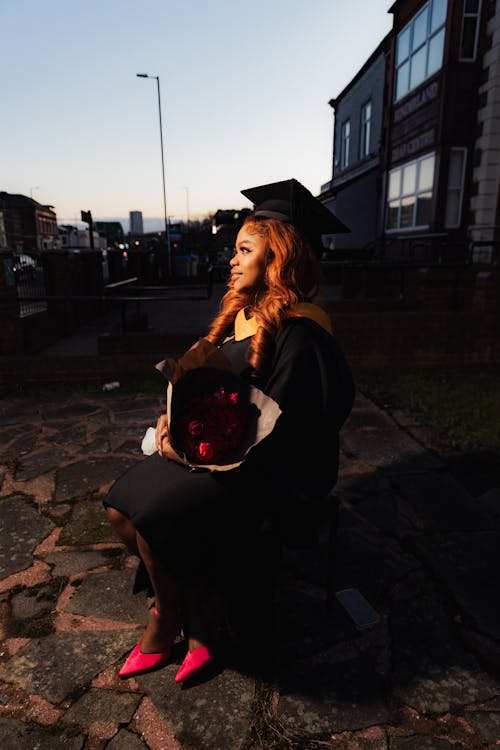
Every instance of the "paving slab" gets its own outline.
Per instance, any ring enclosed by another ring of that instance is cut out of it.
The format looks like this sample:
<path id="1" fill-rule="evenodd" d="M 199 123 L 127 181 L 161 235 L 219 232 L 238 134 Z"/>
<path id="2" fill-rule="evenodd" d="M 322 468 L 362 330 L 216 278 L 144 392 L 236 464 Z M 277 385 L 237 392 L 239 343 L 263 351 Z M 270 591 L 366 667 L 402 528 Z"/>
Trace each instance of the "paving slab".
<path id="1" fill-rule="evenodd" d="M 40 403 L 38 399 L 32 398 L 11 398 L 3 400 L 0 404 L 0 420 L 3 425 L 15 423 L 29 424 L 40 418 Z"/>
<path id="2" fill-rule="evenodd" d="M 500 568 L 500 531 L 482 531 L 480 532 L 455 532 L 423 537 L 417 540 L 418 552 L 432 568 L 434 574 L 452 594 L 465 617 L 482 632 L 500 641 L 500 598 L 498 594 L 498 584 L 497 575 Z"/>
<path id="3" fill-rule="evenodd" d="M 403 738 L 396 738 L 391 741 L 391 750 L 461 750 L 465 747 L 459 743 L 451 743 L 443 739 L 432 737 L 428 737 L 420 735 L 414 735 L 414 736 Z"/>
<path id="4" fill-rule="evenodd" d="M 94 440 L 90 443 L 85 446 L 80 450 L 80 454 L 87 455 L 109 453 L 111 449 L 109 441 L 101 438 Z"/>
<path id="5" fill-rule="evenodd" d="M 35 723 L 27 723 L 14 719 L 0 718 L 0 734 L 3 750 L 82 750 L 85 739 L 84 734 L 66 734 L 64 730 L 60 731 L 45 728 Z"/>
<path id="6" fill-rule="evenodd" d="M 427 675 L 420 675 L 407 684 L 396 687 L 394 694 L 404 703 L 412 707 L 422 714 L 441 714 L 452 710 L 456 711 L 469 705 L 490 700 L 498 696 L 500 692 L 500 682 L 491 677 L 481 670 L 479 666 L 463 666 L 451 665 L 447 667 L 434 664 L 427 664 Z"/>
<path id="7" fill-rule="evenodd" d="M 110 425 L 106 425 L 97 430 L 94 434 L 94 437 L 98 438 L 102 438 L 110 440 L 119 440 L 124 441 L 127 437 L 136 440 L 140 443 L 148 426 L 154 426 L 149 423 L 141 425 L 132 424 Z"/>
<path id="8" fill-rule="evenodd" d="M 4 446 L 0 449 L 0 460 L 5 463 L 15 460 L 30 453 L 30 452 L 37 448 L 37 441 L 42 429 L 30 429 L 28 428 L 19 436 Z"/>
<path id="9" fill-rule="evenodd" d="M 353 503 L 356 512 L 360 514 L 383 533 L 404 540 L 408 537 L 412 537 L 424 531 L 425 521 L 420 517 L 411 504 L 391 490 L 385 490 L 377 493 L 376 503 L 368 491 L 361 495 L 360 499 L 355 499 Z"/>
<path id="10" fill-rule="evenodd" d="M 129 453 L 133 455 L 139 455 L 142 457 L 144 457 L 141 447 L 141 442 L 134 440 L 128 440 L 123 443 L 116 448 L 117 452 L 122 453 Z"/>
<path id="11" fill-rule="evenodd" d="M 45 473 L 55 468 L 63 461 L 67 460 L 67 453 L 60 449 L 55 449 L 51 447 L 36 453 L 31 453 L 19 461 L 14 474 L 14 479 L 19 482 L 28 481 Z"/>
<path id="12" fill-rule="evenodd" d="M 61 502 L 78 498 L 97 490 L 101 487 L 116 479 L 135 463 L 133 459 L 116 457 L 90 458 L 78 461 L 62 468 L 56 474 L 55 502 Z"/>
<path id="13" fill-rule="evenodd" d="M 429 472 L 425 474 L 400 475 L 392 477 L 391 480 L 397 492 L 401 495 L 410 503 L 417 515 L 425 521 L 428 528 L 447 530 L 456 530 L 471 531 L 491 528 L 492 520 L 491 514 L 468 493 L 459 483 L 446 473 Z"/>
<path id="14" fill-rule="evenodd" d="M 103 507 L 102 500 L 94 498 L 81 498 L 73 507 L 70 514 L 69 519 L 65 524 L 61 535 L 58 541 L 59 545 L 77 545 L 90 544 L 100 542 L 117 542 L 119 540 L 108 521 Z"/>
<path id="15" fill-rule="evenodd" d="M 124 726 L 129 724 L 141 699 L 140 695 L 132 693 L 116 693 L 112 691 L 103 689 L 90 689 L 70 707 L 63 717 L 63 722 L 75 724 L 83 728 L 94 722 L 111 722 L 115 724 Z"/>
<path id="16" fill-rule="evenodd" d="M 121 729 L 109 743 L 106 747 L 106 750 L 145 750 L 145 745 L 137 735 L 125 729 Z"/>
<path id="17" fill-rule="evenodd" d="M 487 509 L 495 518 L 500 518 L 500 488 L 494 487 L 478 497 L 478 501 L 480 505 Z"/>
<path id="18" fill-rule="evenodd" d="M 85 424 L 79 423 L 71 426 L 65 426 L 65 429 L 61 429 L 52 437 L 52 441 L 58 445 L 66 445 L 70 444 L 79 446 L 86 443 L 86 429 Z"/>
<path id="19" fill-rule="evenodd" d="M 180 659 L 157 672 L 137 678 L 142 690 L 146 690 L 156 709 L 169 725 L 178 741 L 185 747 L 200 750 L 238 750 L 246 748 L 253 717 L 253 704 L 255 693 L 255 685 L 252 679 L 232 670 L 227 669 L 213 676 L 210 680 L 182 687 L 173 682 L 180 663 Z"/>
<path id="20" fill-rule="evenodd" d="M 115 413 L 114 418 L 114 422 L 117 424 L 128 424 L 126 425 L 136 424 L 140 426 L 145 430 L 150 426 L 154 426 L 160 413 L 157 407 L 154 410 L 153 408 L 134 410 L 128 410 L 123 412 Z"/>
<path id="21" fill-rule="evenodd" d="M 97 403 L 87 403 L 78 396 L 72 400 L 55 407 L 49 406 L 42 409 L 42 415 L 45 422 L 49 422 L 61 420 L 81 420 L 102 410 L 102 406 Z"/>
<path id="22" fill-rule="evenodd" d="M 493 745 L 498 745 L 500 741 L 500 713 L 489 711 L 466 712 L 464 717 L 468 723 L 472 726 L 483 743 L 487 743 Z"/>
<path id="23" fill-rule="evenodd" d="M 409 552 L 404 551 L 398 542 L 390 537 L 379 533 L 376 529 L 363 527 L 358 521 L 357 527 L 351 526 L 344 528 L 339 536 L 337 548 L 337 589 L 341 589 L 354 587 L 360 589 L 366 598 L 370 600 L 375 607 L 384 597 L 384 592 L 390 591 L 398 581 L 407 577 L 410 573 L 419 569 L 421 564 L 416 557 Z"/>
<path id="24" fill-rule="evenodd" d="M 52 572 L 52 576 L 68 576 L 87 571 L 92 569 L 109 563 L 109 557 L 98 551 L 77 552 L 67 551 L 62 552 L 55 552 L 48 555 L 44 559 L 45 562 L 53 565 Z"/>
<path id="25" fill-rule="evenodd" d="M 160 381 L 158 391 L 158 396 L 145 397 L 129 398 L 114 403 L 110 405 L 110 410 L 117 415 L 128 411 L 149 410 L 151 413 L 155 413 L 164 406 L 165 397 L 162 393 L 162 381 Z"/>
<path id="26" fill-rule="evenodd" d="M 388 415 L 366 400 L 359 402 L 359 396 L 356 405 L 343 430 L 342 444 L 350 459 L 359 459 L 375 467 L 386 468 L 396 466 L 405 471 L 441 467 L 441 462 L 424 449 L 418 443 L 397 427 L 394 422 Z"/>
<path id="27" fill-rule="evenodd" d="M 374 657 L 370 654 L 361 655 L 354 652 L 351 657 L 341 660 L 324 655 L 295 663 L 287 674 L 282 671 L 277 677 L 280 693 L 278 717 L 282 725 L 292 733 L 326 740 L 333 734 L 350 730 L 357 730 L 387 722 L 389 718 L 389 711 L 386 702 L 386 681 L 377 671 Z"/>
<path id="28" fill-rule="evenodd" d="M 6 663 L 2 675 L 4 681 L 15 685 L 30 693 L 40 695 L 50 702 L 56 704 L 86 687 L 95 676 L 107 666 L 120 658 L 133 646 L 137 639 L 137 631 L 102 632 L 54 633 L 42 638 L 34 639 Z"/>
<path id="29" fill-rule="evenodd" d="M 105 618 L 130 623 L 146 623 L 148 614 L 146 593 L 136 595 L 132 594 L 135 571 L 131 569 L 109 571 L 102 573 L 92 574 L 86 577 L 76 589 L 74 594 L 65 607 L 65 611 L 75 614 Z"/>
<path id="30" fill-rule="evenodd" d="M 15 424 L 8 427 L 3 427 L 2 431 L 0 434 L 0 446 L 2 447 L 7 444 L 16 437 L 18 437 L 22 434 L 24 435 L 26 432 L 26 427 L 23 425 Z"/>
<path id="31" fill-rule="evenodd" d="M 5 577 L 26 569 L 33 563 L 32 553 L 41 541 L 46 538 L 55 527 L 52 521 L 38 512 L 23 495 L 13 495 L 0 499 L 0 577 Z"/>
<path id="32" fill-rule="evenodd" d="M 27 620 L 48 613 L 54 609 L 55 605 L 56 595 L 52 587 L 47 585 L 43 585 L 34 589 L 25 590 L 13 596 L 11 600 L 11 606 L 12 616 L 18 620 Z"/>
<path id="33" fill-rule="evenodd" d="M 411 682 L 416 677 L 427 674 L 430 667 L 437 673 L 445 671 L 451 666 L 459 664 L 468 666 L 471 670 L 475 668 L 475 662 L 462 644 L 453 622 L 445 609 L 435 588 L 426 578 L 417 578 L 414 582 L 395 594 L 392 603 L 389 616 L 391 635 L 391 679 L 394 688 Z"/>

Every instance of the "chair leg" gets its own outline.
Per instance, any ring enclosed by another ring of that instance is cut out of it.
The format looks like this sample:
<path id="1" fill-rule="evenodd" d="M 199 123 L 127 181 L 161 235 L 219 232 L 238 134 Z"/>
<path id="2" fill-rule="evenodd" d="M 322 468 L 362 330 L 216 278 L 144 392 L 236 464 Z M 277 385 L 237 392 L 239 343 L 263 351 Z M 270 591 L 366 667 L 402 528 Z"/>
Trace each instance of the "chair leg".
<path id="1" fill-rule="evenodd" d="M 329 516 L 328 514 L 328 532 L 327 555 L 326 603 L 327 611 L 330 612 L 334 603 L 336 589 L 337 567 L 338 531 L 339 515 L 339 506 L 337 498 L 332 497 Z"/>

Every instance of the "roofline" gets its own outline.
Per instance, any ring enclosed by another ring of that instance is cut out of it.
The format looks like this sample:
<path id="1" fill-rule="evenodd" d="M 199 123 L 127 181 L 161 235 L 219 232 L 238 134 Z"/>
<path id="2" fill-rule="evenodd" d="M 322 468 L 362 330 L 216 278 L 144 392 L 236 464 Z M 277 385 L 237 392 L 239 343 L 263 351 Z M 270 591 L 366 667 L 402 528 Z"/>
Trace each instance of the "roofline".
<path id="1" fill-rule="evenodd" d="M 331 107 L 335 108 L 336 104 L 346 95 L 373 63 L 376 57 L 380 55 L 385 45 L 392 34 L 392 28 L 382 40 L 377 47 L 371 54 L 362 66 L 351 80 L 345 87 L 337 97 L 332 99 L 328 102 Z"/>

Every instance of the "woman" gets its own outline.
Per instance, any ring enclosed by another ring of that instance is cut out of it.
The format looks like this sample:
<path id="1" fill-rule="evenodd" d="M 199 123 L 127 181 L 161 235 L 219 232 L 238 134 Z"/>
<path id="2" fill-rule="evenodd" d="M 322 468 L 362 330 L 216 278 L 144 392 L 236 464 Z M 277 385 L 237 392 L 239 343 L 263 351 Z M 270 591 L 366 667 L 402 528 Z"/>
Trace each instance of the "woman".
<path id="1" fill-rule="evenodd" d="M 324 496 L 336 482 L 338 467 L 338 433 L 352 406 L 354 391 L 349 368 L 333 336 L 327 314 L 309 301 L 318 289 L 321 234 L 349 231 L 295 179 L 242 191 L 256 206 L 239 231 L 231 264 L 229 288 L 206 338 L 221 348 L 237 372 L 278 402 L 282 412 L 272 433 L 252 450 L 241 466 L 228 472 L 191 472 L 167 440 L 165 414 L 159 418 L 156 430 L 157 453 L 135 466 L 114 484 L 105 502 L 110 521 L 131 552 L 141 557 L 154 591 L 155 608 L 142 637 L 119 673 L 125 678 L 158 668 L 169 660 L 172 643 L 182 628 L 188 639 L 188 652 L 175 680 L 182 683 L 212 661 L 211 644 L 217 582 L 229 569 L 235 571 L 265 517 L 284 509 L 292 496 L 313 500 Z"/>

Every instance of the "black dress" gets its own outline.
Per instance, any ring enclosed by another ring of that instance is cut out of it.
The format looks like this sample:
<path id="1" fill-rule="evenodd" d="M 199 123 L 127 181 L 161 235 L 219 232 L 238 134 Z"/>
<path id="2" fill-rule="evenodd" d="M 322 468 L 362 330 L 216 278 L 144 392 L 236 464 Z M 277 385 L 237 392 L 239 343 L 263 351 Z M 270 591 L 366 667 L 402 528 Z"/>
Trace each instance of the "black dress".
<path id="1" fill-rule="evenodd" d="M 293 317 L 285 321 L 276 338 L 275 351 L 267 375 L 253 383 L 278 402 L 283 411 L 272 433 L 253 449 L 241 466 L 228 472 L 192 472 L 186 467 L 155 453 L 131 468 L 114 483 L 104 505 L 114 507 L 129 517 L 137 530 L 167 567 L 181 580 L 217 575 L 241 558 L 264 519 L 279 505 L 283 506 L 292 494 L 298 492 L 311 499 L 325 495 L 335 483 L 338 471 L 339 431 L 352 407 L 354 391 L 351 375 L 343 354 L 334 338 L 315 322 L 304 317 Z M 234 370 L 246 378 L 249 372 L 245 357 L 250 338 L 239 342 L 232 339 L 222 346 L 225 355 L 231 360 Z"/>

